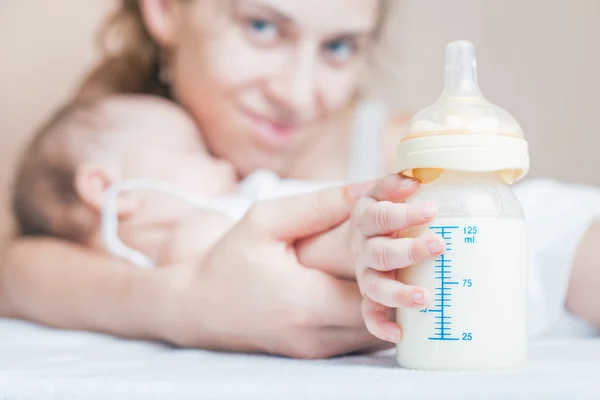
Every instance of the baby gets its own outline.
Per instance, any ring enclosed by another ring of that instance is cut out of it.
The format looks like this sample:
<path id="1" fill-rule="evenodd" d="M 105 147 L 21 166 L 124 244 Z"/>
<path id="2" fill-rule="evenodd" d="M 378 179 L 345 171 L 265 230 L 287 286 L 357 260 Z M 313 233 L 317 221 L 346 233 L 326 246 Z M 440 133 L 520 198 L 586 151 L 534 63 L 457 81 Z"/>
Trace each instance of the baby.
<path id="1" fill-rule="evenodd" d="M 80 243 L 94 249 L 125 258 L 138 265 L 166 264 L 199 259 L 241 217 L 255 200 L 308 191 L 331 185 L 294 181 L 283 181 L 268 171 L 258 171 L 239 183 L 233 166 L 227 161 L 213 157 L 208 151 L 193 120 L 174 103 L 152 97 L 118 95 L 91 102 L 72 104 L 63 109 L 40 130 L 25 153 L 16 177 L 13 204 L 21 235 L 51 235 Z"/>

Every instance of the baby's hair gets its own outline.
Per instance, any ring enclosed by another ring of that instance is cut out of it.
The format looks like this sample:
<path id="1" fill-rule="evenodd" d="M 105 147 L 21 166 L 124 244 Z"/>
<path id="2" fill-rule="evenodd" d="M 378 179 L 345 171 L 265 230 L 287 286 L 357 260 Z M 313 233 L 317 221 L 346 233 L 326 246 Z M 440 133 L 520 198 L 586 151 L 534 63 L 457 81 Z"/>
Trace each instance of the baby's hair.
<path id="1" fill-rule="evenodd" d="M 85 102 L 81 101 L 67 104 L 54 113 L 52 117 L 38 129 L 22 156 L 18 166 L 13 188 L 12 206 L 16 217 L 19 234 L 25 236 L 55 236 L 78 242 L 86 241 L 98 222 L 98 216 L 93 214 L 82 202 L 75 187 L 75 174 L 80 163 L 88 158 L 93 147 L 100 146 L 99 132 L 107 132 L 110 118 L 106 118 L 98 101 Z"/>

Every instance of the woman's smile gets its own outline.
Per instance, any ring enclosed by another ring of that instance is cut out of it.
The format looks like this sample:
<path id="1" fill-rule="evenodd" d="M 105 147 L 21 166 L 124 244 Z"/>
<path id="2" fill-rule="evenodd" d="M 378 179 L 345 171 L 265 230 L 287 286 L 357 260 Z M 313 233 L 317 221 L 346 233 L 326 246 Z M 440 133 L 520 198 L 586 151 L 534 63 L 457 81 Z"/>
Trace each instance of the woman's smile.
<path id="1" fill-rule="evenodd" d="M 274 118 L 252 110 L 247 107 L 242 107 L 241 112 L 249 123 L 252 129 L 264 144 L 273 149 L 280 149 L 285 148 L 293 144 L 295 134 L 298 130 L 296 124 L 285 119 L 281 118 Z"/>

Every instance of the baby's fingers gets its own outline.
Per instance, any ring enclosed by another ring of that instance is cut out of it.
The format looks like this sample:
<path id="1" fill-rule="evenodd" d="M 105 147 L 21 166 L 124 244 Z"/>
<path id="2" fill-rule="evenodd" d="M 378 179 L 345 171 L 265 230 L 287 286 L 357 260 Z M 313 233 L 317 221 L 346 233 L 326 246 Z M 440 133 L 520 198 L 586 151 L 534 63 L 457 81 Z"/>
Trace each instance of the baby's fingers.
<path id="1" fill-rule="evenodd" d="M 363 236 L 368 237 L 387 235 L 429 222 L 435 218 L 437 214 L 437 209 L 433 203 L 408 204 L 400 203 L 394 203 L 387 201 L 380 201 L 370 205 L 365 211 L 359 222 L 359 230 Z"/>
<path id="2" fill-rule="evenodd" d="M 402 307 L 420 307 L 429 302 L 429 294 L 425 289 L 413 286 L 406 285 L 394 279 L 394 272 L 383 272 L 368 268 L 363 271 L 359 279 L 359 286 L 363 295 L 384 306 L 393 308 Z"/>
<path id="3" fill-rule="evenodd" d="M 401 338 L 401 329 L 397 324 L 389 320 L 389 308 L 379 304 L 367 297 L 364 297 L 361 304 L 361 309 L 364 321 L 368 331 L 377 338 L 394 343 L 398 343 Z"/>
<path id="4" fill-rule="evenodd" d="M 444 250 L 445 242 L 437 235 L 432 233 L 415 238 L 401 238 L 397 239 L 386 237 L 376 237 L 368 239 L 364 243 L 362 264 L 366 267 L 381 271 L 388 271 L 409 266 L 419 261 L 440 255 Z"/>

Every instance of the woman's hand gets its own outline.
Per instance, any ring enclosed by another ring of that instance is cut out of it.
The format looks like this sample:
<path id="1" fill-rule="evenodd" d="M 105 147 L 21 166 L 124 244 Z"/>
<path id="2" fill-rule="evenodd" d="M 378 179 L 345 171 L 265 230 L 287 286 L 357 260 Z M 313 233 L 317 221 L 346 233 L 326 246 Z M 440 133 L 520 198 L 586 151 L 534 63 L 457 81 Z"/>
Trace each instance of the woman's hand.
<path id="1" fill-rule="evenodd" d="M 400 231 L 430 222 L 437 214 L 436 205 L 429 203 L 407 205 L 402 203 L 418 189 L 418 181 L 398 175 L 392 175 L 380 180 L 370 194 L 359 201 L 352 215 L 350 231 L 350 237 L 356 277 L 362 296 L 362 314 L 369 332 L 381 339 L 396 343 L 401 339 L 401 329 L 397 324 L 389 320 L 390 308 L 409 307 L 424 307 L 431 299 L 430 294 L 423 288 L 406 285 L 396 280 L 397 270 L 426 259 L 440 255 L 445 249 L 443 240 L 432 232 L 416 238 L 399 238 L 394 235 Z"/>
<path id="2" fill-rule="evenodd" d="M 201 267 L 193 268 L 187 266 L 175 267 L 171 283 L 175 285 L 172 326 L 177 326 L 171 340 L 181 345 L 215 349 L 271 353 L 302 358 L 320 358 L 374 348 L 383 345 L 366 330 L 360 311 L 361 296 L 355 282 L 342 280 L 318 270 L 306 268 L 297 261 L 293 243 L 299 239 L 329 230 L 347 220 L 356 202 L 373 184 L 362 184 L 262 202 L 253 207 L 243 219 L 226 234 L 208 254 Z"/>

